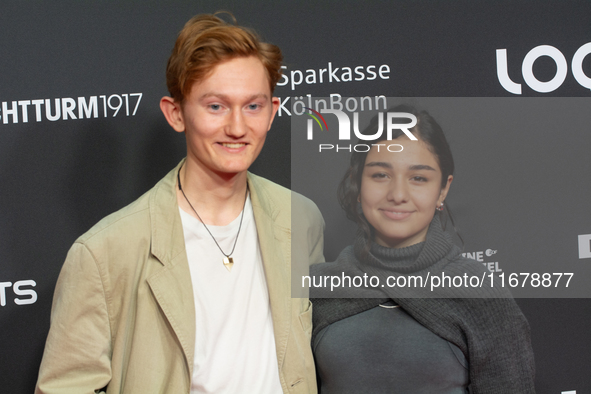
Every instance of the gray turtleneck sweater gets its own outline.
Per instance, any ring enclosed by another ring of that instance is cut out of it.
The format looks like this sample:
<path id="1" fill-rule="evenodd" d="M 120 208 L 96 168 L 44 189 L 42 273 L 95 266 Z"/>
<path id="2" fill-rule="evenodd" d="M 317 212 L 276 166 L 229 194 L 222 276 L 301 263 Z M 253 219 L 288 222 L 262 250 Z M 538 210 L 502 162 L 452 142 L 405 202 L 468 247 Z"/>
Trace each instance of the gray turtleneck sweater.
<path id="1" fill-rule="evenodd" d="M 467 381 L 469 392 L 475 394 L 483 393 L 502 394 L 534 393 L 534 363 L 528 323 L 508 291 L 497 282 L 488 280 L 482 287 L 451 287 L 432 292 L 429 287 L 362 287 L 342 288 L 331 292 L 329 288 L 310 288 L 310 294 L 314 307 L 314 322 L 313 343 L 316 348 L 330 337 L 331 332 L 339 333 L 342 344 L 336 360 L 325 352 L 320 359 L 317 352 L 317 368 L 321 379 L 342 379 L 349 392 L 425 392 L 444 393 L 459 392 L 433 388 L 425 377 L 416 382 L 425 382 L 425 386 L 397 391 L 397 383 L 386 379 L 388 370 L 394 368 L 398 369 L 407 364 L 396 357 L 412 357 L 413 353 L 407 346 L 405 352 L 375 352 L 380 346 L 355 346 L 361 341 L 367 343 L 373 331 L 383 340 L 384 324 L 406 326 L 405 334 L 416 332 L 419 338 L 428 338 L 428 334 L 420 329 L 425 328 L 439 338 L 457 346 L 466 358 L 469 372 Z M 358 237 L 354 245 L 344 249 L 335 262 L 318 264 L 311 267 L 311 276 L 361 276 L 366 272 L 368 276 L 378 276 L 382 285 L 388 276 L 412 275 L 424 277 L 444 274 L 452 276 L 482 276 L 488 274 L 480 263 L 461 257 L 459 248 L 453 244 L 450 234 L 443 231 L 437 214 L 431 223 L 425 242 L 400 249 L 393 249 L 372 244 L 369 254 L 363 254 L 364 238 Z M 406 314 L 399 313 L 397 320 L 376 307 L 389 299 L 400 305 Z M 323 364 L 344 361 L 350 363 L 359 373 L 336 374 L 334 366 Z M 360 377 L 371 368 L 385 372 L 384 380 L 374 376 L 369 382 Z M 416 347 L 415 361 L 424 362 L 426 347 Z M 393 341 L 399 334 L 400 326 L 391 329 Z M 432 352 L 432 357 L 449 357 L 445 352 Z M 354 327 L 346 327 L 350 325 L 363 328 L 356 340 Z M 334 330 L 322 331 L 338 322 L 340 331 Z M 331 386 L 321 380 L 320 389 Z M 464 383 L 452 378 L 460 387 Z M 447 350 L 440 341 L 439 349 Z M 409 323 L 407 317 L 412 319 L 416 326 Z M 453 363 L 440 366 L 445 369 Z M 358 352 L 366 348 L 367 354 Z M 389 349 L 386 344 L 380 349 Z"/>

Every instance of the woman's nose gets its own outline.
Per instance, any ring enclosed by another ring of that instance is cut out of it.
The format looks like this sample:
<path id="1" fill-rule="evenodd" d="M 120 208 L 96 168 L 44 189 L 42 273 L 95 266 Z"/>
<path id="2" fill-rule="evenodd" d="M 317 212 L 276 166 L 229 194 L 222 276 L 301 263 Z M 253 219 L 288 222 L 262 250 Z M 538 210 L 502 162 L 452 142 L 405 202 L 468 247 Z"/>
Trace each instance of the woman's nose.
<path id="1" fill-rule="evenodd" d="M 406 202 L 409 198 L 409 193 L 408 184 L 401 179 L 398 179 L 391 182 L 387 197 L 389 201 L 393 201 L 394 203 L 399 204 Z"/>

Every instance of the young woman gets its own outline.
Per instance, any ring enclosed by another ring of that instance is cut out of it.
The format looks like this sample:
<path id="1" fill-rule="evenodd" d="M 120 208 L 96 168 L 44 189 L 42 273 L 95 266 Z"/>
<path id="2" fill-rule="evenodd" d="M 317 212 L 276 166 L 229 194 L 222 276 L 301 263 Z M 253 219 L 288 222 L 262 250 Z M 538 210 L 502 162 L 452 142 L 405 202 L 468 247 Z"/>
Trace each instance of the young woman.
<path id="1" fill-rule="evenodd" d="M 448 144 L 440 127 L 430 115 L 408 106 L 399 106 L 388 111 L 413 113 L 417 118 L 417 125 L 410 130 L 419 141 L 413 141 L 399 130 L 392 140 L 375 141 L 369 152 L 353 152 L 350 165 L 339 187 L 339 200 L 348 217 L 358 223 L 359 229 L 354 244 L 344 249 L 335 262 L 312 265 L 311 276 L 337 276 L 343 281 L 340 289 L 310 288 L 314 308 L 314 330 L 312 339 L 320 393 L 500 393 L 534 393 L 534 364 L 527 321 L 509 294 L 498 286 L 491 286 L 489 277 L 481 264 L 462 257 L 460 248 L 453 244 L 450 232 L 445 230 L 446 197 L 453 180 L 454 163 Z M 430 285 L 445 277 L 487 278 L 485 286 L 473 288 L 474 281 L 458 287 L 450 284 L 431 289 Z M 378 123 L 375 119 L 364 134 L 374 134 Z M 365 280 L 347 285 L 347 278 L 365 278 Z"/>

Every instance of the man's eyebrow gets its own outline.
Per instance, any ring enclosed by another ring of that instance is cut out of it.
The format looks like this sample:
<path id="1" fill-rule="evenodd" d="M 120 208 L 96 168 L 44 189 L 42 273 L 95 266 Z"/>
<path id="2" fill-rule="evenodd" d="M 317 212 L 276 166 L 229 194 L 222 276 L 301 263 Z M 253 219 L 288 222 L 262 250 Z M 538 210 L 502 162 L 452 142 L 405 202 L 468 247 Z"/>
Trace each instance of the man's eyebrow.
<path id="1" fill-rule="evenodd" d="M 229 100 L 229 96 L 225 95 L 225 94 L 213 92 L 203 94 L 199 99 L 201 100 L 210 97 L 218 97 L 224 100 Z M 256 99 L 261 98 L 268 100 L 268 98 L 267 94 L 261 93 L 257 94 L 254 94 L 248 97 L 247 100 L 248 101 Z"/>

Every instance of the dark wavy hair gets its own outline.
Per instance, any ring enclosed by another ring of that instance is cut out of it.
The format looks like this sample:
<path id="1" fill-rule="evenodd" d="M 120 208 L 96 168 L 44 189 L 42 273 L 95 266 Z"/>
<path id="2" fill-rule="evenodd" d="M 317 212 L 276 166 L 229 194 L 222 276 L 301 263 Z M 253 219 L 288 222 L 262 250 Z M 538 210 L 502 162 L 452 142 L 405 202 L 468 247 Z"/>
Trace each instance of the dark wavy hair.
<path id="1" fill-rule="evenodd" d="M 418 123 L 410 130 L 414 136 L 423 141 L 436 158 L 442 173 L 441 188 L 445 187 L 449 175 L 454 175 L 454 160 L 449 145 L 441 127 L 427 111 L 420 111 L 411 105 L 402 104 L 387 110 L 387 112 L 403 112 L 415 115 Z M 365 217 L 359 206 L 358 199 L 361 189 L 362 176 L 368 152 L 353 152 L 351 156 L 350 165 L 338 187 L 338 200 L 348 219 L 357 223 L 361 234 L 366 239 L 364 254 L 369 252 L 374 230 Z M 371 121 L 368 127 L 362 133 L 366 135 L 376 134 L 379 127 L 379 115 L 376 115 Z M 393 129 L 392 134 L 392 139 L 396 139 L 405 133 L 399 129 Z M 453 225 L 453 220 L 448 206 L 446 212 Z M 384 133 L 382 137 L 371 142 L 376 143 L 386 139 Z M 369 143 L 365 140 L 360 140 L 359 143 Z M 436 214 L 441 213 L 437 210 Z"/>

